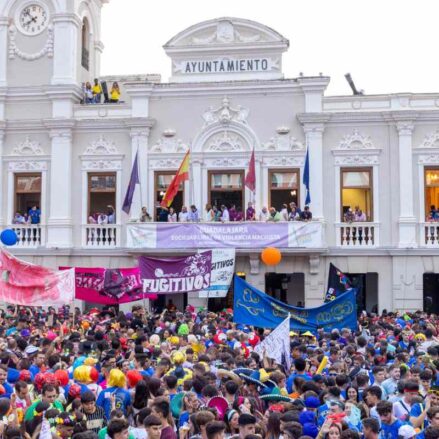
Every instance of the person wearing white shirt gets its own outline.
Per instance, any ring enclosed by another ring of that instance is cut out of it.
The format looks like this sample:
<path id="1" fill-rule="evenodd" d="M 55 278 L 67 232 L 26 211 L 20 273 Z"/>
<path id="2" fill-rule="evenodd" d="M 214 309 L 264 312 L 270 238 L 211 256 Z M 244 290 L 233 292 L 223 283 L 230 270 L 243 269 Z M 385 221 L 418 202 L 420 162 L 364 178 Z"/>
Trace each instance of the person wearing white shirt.
<path id="1" fill-rule="evenodd" d="M 187 207 L 183 205 L 182 210 L 179 214 L 178 217 L 179 222 L 188 222 L 188 214 Z"/>
<path id="2" fill-rule="evenodd" d="M 206 204 L 205 208 L 204 217 L 205 218 L 203 218 L 205 222 L 210 222 L 214 221 L 215 214 L 210 204 Z"/>
<path id="3" fill-rule="evenodd" d="M 221 208 L 222 213 L 221 217 L 221 221 L 223 222 L 227 222 L 230 221 L 229 211 L 225 205 L 222 205 Z"/>
<path id="4" fill-rule="evenodd" d="M 264 206 L 259 214 L 258 220 L 262 222 L 267 222 L 270 216 L 268 209 Z"/>
<path id="5" fill-rule="evenodd" d="M 99 225 L 104 225 L 108 224 L 108 216 L 102 213 L 101 213 L 98 215 L 97 222 Z"/>
<path id="6" fill-rule="evenodd" d="M 177 215 L 174 209 L 175 208 L 170 207 L 169 212 L 168 218 L 168 222 L 177 222 Z"/>
<path id="7" fill-rule="evenodd" d="M 289 215 L 288 208 L 286 204 L 283 204 L 282 207 L 281 212 L 280 210 L 281 219 L 282 223 L 284 220 L 285 222 L 289 220 Z"/>

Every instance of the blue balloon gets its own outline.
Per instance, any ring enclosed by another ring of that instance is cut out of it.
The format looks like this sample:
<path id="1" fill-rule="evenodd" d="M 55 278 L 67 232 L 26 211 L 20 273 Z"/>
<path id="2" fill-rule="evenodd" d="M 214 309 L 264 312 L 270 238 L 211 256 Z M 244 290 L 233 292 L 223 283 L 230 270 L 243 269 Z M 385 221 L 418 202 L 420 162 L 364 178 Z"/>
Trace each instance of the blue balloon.
<path id="1" fill-rule="evenodd" d="M 18 239 L 17 235 L 15 231 L 11 229 L 6 229 L 1 232 L 0 236 L 0 240 L 4 245 L 8 246 L 12 246 L 16 244 L 18 240 Z"/>

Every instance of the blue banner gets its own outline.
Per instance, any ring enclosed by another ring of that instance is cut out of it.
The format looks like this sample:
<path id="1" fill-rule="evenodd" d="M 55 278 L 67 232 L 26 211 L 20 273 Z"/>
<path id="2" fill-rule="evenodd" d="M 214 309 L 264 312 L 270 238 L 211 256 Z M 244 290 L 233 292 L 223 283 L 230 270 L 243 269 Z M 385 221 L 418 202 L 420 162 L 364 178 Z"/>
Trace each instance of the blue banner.
<path id="1" fill-rule="evenodd" d="M 299 308 L 284 303 L 258 290 L 237 276 L 234 278 L 234 322 L 264 328 L 275 328 L 290 314 L 290 326 L 291 330 L 316 332 L 320 327 L 329 332 L 335 328 L 339 329 L 346 328 L 357 330 L 356 299 L 356 290 L 352 289 L 336 298 L 332 301 L 315 308 Z"/>

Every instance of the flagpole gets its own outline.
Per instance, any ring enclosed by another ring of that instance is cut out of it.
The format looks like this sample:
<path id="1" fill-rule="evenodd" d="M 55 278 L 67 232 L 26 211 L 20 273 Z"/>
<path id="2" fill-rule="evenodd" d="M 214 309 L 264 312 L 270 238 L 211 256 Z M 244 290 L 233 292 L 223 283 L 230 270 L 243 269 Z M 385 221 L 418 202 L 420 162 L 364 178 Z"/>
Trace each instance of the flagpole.
<path id="1" fill-rule="evenodd" d="M 137 150 L 136 154 L 137 158 L 137 171 L 139 178 L 139 188 L 140 204 L 140 208 L 142 213 L 143 202 L 142 185 L 141 171 L 140 173 L 141 168 L 139 164 L 140 160 L 139 159 L 139 150 L 140 148 L 139 143 L 139 139 L 137 135 Z"/>
<path id="2" fill-rule="evenodd" d="M 195 195 L 194 190 L 193 171 L 192 150 L 192 139 L 190 139 L 189 144 L 190 166 L 189 185 L 189 189 L 190 205 L 196 204 L 194 203 Z M 200 208 L 200 212 L 201 210 L 201 206 L 196 207 Z M 183 199 L 183 203 L 184 205 L 184 201 Z"/>

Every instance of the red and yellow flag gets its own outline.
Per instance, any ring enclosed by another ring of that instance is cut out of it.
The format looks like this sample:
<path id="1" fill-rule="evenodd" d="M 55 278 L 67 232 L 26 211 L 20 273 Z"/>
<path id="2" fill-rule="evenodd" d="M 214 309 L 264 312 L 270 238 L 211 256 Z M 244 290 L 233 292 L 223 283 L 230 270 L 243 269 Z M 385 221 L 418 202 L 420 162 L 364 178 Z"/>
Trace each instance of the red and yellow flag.
<path id="1" fill-rule="evenodd" d="M 177 194 L 181 183 L 189 179 L 189 170 L 190 152 L 188 151 L 184 157 L 182 162 L 175 176 L 171 182 L 161 202 L 161 207 L 169 207 L 172 203 L 174 198 Z"/>

